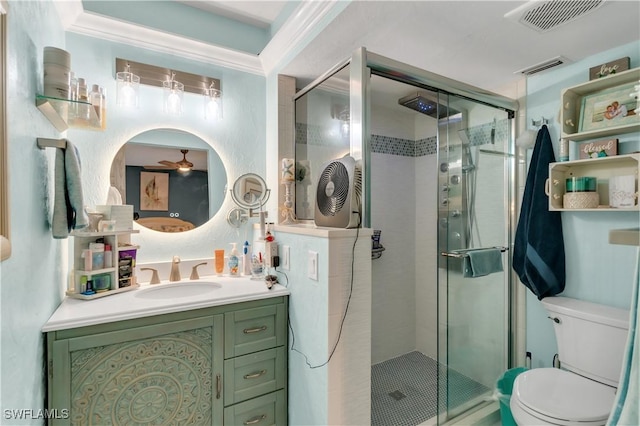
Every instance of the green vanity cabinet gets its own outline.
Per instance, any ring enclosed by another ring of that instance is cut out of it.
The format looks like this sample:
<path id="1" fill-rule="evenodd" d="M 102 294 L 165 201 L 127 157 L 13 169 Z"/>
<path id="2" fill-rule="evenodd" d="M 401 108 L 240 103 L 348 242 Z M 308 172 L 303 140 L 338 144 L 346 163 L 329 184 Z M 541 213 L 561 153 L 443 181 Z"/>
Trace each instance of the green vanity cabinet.
<path id="1" fill-rule="evenodd" d="M 48 366 L 48 407 L 60 413 L 67 409 L 69 415 L 51 419 L 51 424 L 96 425 L 131 425 L 135 424 L 158 425 L 287 425 L 287 419 L 287 300 L 286 296 L 265 299 L 76 328 L 47 332 Z M 236 347 L 229 349 L 228 345 L 236 342 Z"/>

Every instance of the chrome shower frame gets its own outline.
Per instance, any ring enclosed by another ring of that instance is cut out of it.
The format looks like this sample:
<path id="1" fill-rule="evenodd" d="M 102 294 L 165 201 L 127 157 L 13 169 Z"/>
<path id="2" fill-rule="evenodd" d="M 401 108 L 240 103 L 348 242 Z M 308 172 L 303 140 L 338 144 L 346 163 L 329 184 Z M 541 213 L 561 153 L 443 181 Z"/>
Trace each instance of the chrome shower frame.
<path id="1" fill-rule="evenodd" d="M 363 177 L 362 223 L 364 227 L 371 227 L 371 173 L 370 168 L 371 112 L 368 100 L 370 96 L 370 76 L 374 74 L 400 82 L 415 86 L 417 90 L 426 90 L 449 94 L 475 102 L 506 111 L 510 119 L 514 118 L 519 106 L 517 101 L 419 68 L 370 52 L 363 47 L 354 50 L 350 60 L 343 61 L 301 90 L 293 98 L 297 99 L 321 83 L 330 75 L 347 64 L 350 65 L 349 97 L 350 103 L 350 155 L 357 160 L 361 160 Z M 508 343 L 505 351 L 509 367 L 513 366 L 516 356 L 514 344 L 517 325 L 513 314 L 515 303 L 515 274 L 505 272 L 505 287 L 508 293 L 506 297 L 509 305 L 505 313 L 505 322 L 509 328 L 507 337 Z M 517 218 L 516 196 L 517 192 L 517 183 L 514 162 L 509 162 L 509 168 L 503 182 L 509 197 L 509 203 L 505 210 L 505 217 L 509 218 L 507 233 L 510 248 L 512 244 Z M 510 133 L 511 146 L 509 152 L 515 152 L 515 126 L 511 126 Z M 504 265 L 505 271 L 511 271 L 510 255 L 508 262 Z M 470 171 L 474 164 L 467 163 Z M 439 271 L 437 281 L 441 280 Z"/>

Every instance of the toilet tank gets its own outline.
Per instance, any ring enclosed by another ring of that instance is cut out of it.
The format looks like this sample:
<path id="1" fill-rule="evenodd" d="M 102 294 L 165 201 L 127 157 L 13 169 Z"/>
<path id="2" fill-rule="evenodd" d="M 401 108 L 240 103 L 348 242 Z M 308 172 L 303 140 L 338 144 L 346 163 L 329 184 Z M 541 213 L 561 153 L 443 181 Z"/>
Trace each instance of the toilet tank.
<path id="1" fill-rule="evenodd" d="M 629 310 L 611 307 L 565 297 L 549 297 L 541 300 L 543 305 L 553 321 L 561 367 L 604 384 L 617 387 L 621 370 L 629 325 Z"/>

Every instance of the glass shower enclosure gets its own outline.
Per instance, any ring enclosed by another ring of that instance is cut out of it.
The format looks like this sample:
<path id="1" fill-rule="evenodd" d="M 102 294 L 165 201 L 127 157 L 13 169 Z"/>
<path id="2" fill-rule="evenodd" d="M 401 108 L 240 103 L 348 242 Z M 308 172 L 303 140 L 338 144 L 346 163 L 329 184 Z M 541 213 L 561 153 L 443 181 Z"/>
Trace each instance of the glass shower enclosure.
<path id="1" fill-rule="evenodd" d="M 510 248 L 512 237 L 514 182 L 514 145 L 513 114 L 516 102 L 360 49 L 347 61 L 338 65 L 296 95 L 296 162 L 305 176 L 299 176 L 296 188 L 296 213 L 299 218 L 313 220 L 315 175 L 325 161 L 349 154 L 361 162 L 363 170 L 363 226 L 381 230 L 385 252 L 372 263 L 372 425 L 441 424 L 484 404 L 503 371 L 510 367 Z M 481 277 L 465 276 L 466 252 L 480 247 L 499 251 L 503 269 Z"/>

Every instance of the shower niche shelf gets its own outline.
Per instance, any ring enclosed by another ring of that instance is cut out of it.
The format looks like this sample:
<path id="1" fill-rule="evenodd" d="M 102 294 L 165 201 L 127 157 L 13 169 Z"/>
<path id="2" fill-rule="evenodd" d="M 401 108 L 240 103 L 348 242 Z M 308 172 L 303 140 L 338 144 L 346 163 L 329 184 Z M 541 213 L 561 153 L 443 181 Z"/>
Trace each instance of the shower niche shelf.
<path id="1" fill-rule="evenodd" d="M 609 206 L 609 178 L 613 176 L 632 175 L 636 176 L 636 192 L 640 167 L 640 153 L 625 155 L 551 163 L 549 167 L 549 179 L 547 183 L 547 188 L 549 203 L 549 211 L 610 211 L 627 212 L 631 211 L 638 212 L 640 208 L 636 199 L 636 206 L 629 208 L 613 208 Z M 572 177 L 586 177 L 591 176 L 597 178 L 597 191 L 599 195 L 599 204 L 598 208 L 582 209 L 573 209 L 563 208 L 563 199 L 566 179 Z"/>
<path id="2" fill-rule="evenodd" d="M 636 68 L 625 71 L 587 82 L 563 90 L 561 96 L 561 116 L 560 121 L 562 125 L 562 138 L 574 141 L 581 141 L 599 138 L 604 138 L 612 136 L 640 131 L 640 115 L 637 115 L 638 119 L 633 122 L 620 125 L 585 131 L 580 131 L 580 125 L 581 115 L 583 108 L 583 102 L 586 96 L 619 86 L 634 83 L 638 84 L 640 77 L 640 68 Z"/>

